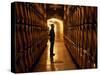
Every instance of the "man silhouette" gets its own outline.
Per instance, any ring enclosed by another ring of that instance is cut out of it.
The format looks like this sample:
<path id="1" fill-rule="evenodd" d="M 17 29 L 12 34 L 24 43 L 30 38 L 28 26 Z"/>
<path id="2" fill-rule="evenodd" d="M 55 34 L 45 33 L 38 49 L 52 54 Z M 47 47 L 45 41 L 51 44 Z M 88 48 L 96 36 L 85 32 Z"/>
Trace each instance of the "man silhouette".
<path id="1" fill-rule="evenodd" d="M 49 36 L 50 34 L 50 55 L 52 56 L 56 55 L 53 53 L 54 42 L 55 38 L 54 28 L 54 24 L 51 24 L 51 28 L 50 32 Z"/>

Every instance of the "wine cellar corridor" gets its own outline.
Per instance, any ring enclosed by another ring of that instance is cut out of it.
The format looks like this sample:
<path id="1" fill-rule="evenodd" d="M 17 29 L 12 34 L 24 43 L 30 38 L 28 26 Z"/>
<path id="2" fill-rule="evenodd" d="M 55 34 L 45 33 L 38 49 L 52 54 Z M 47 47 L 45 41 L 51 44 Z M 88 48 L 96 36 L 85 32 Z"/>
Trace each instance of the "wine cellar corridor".
<path id="1" fill-rule="evenodd" d="M 96 7 L 86 6 L 77 6 L 71 5 L 51 4 L 33 3 L 23 2 L 17 2 L 13 5 L 12 11 L 15 11 L 14 14 L 16 17 L 12 19 L 14 19 L 16 24 L 15 25 L 15 44 L 14 44 L 16 51 L 15 56 L 16 54 L 15 61 L 15 71 L 18 72 L 33 72 L 52 71 L 70 70 L 77 69 L 82 69 L 97 68 L 97 9 Z M 50 56 L 50 46 L 51 48 L 50 39 L 50 31 L 52 28 L 52 24 L 54 25 L 54 29 L 55 37 L 53 49 L 54 55 L 52 56 Z"/>

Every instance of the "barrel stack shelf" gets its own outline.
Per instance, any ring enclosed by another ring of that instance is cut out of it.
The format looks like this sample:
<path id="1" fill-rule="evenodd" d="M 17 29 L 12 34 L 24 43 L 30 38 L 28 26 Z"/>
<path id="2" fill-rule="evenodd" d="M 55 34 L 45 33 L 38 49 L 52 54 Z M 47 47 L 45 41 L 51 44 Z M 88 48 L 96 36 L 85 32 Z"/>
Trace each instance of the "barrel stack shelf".
<path id="1" fill-rule="evenodd" d="M 34 66 L 36 64 L 43 52 L 46 47 L 48 39 L 48 29 L 46 23 L 46 8 L 45 4 L 39 4 L 24 2 L 16 2 L 15 4 L 14 2 L 15 12 L 16 12 L 15 15 L 15 21 L 16 19 L 15 24 L 15 55 L 16 53 L 15 58 L 15 72 L 29 72 L 32 66 Z"/>
<path id="2" fill-rule="evenodd" d="M 97 7 L 85 6 L 65 6 L 64 9 L 64 34 L 65 44 L 68 50 L 73 58 L 73 59 L 79 68 L 85 69 L 88 68 L 96 68 L 97 66 L 97 58 L 96 60 L 97 56 Z"/>

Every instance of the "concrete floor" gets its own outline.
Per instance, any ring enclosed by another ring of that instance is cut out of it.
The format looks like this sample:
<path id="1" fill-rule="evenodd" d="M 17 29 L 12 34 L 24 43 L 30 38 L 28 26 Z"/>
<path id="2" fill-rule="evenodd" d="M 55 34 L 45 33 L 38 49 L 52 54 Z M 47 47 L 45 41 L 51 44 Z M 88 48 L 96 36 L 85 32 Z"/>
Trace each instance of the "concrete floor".
<path id="1" fill-rule="evenodd" d="M 66 48 L 64 44 L 64 43 L 63 39 L 62 41 L 56 40 L 54 46 L 54 50 L 55 56 L 51 57 L 50 56 L 50 43 L 48 40 L 47 46 L 43 54 L 40 59 L 40 60 L 37 64 L 33 69 L 34 72 L 51 71 L 57 71 L 66 70 L 77 69 L 76 65 L 73 63 L 72 58 L 71 58 L 69 53 Z M 53 58 L 53 62 L 51 62 L 51 58 Z"/>

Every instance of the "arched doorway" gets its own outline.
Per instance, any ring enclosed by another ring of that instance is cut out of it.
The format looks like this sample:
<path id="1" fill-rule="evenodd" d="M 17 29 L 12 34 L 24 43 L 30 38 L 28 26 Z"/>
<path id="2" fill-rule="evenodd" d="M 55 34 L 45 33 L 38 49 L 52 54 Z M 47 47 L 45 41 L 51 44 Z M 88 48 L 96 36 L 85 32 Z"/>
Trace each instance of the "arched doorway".
<path id="1" fill-rule="evenodd" d="M 54 27 L 55 35 L 55 41 L 63 41 L 63 20 L 55 18 L 51 18 L 47 20 L 47 24 L 49 28 L 49 31 L 51 27 L 49 26 L 52 24 L 54 24 L 55 28 Z"/>

